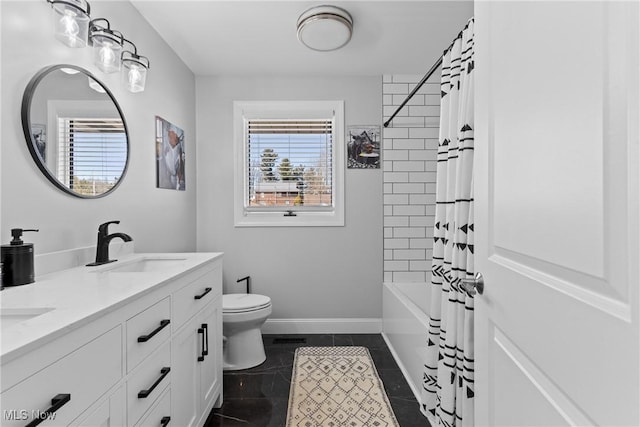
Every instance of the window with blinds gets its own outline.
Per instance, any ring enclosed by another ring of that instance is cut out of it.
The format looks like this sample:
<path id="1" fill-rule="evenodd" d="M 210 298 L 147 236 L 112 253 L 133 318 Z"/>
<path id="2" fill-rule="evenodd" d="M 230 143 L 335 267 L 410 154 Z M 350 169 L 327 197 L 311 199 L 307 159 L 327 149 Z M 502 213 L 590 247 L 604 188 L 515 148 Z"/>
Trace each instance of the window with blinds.
<path id="1" fill-rule="evenodd" d="M 267 209 L 281 210 L 294 208 L 298 210 L 311 209 L 333 209 L 333 118 L 311 120 L 273 120 L 251 119 L 246 121 L 247 149 L 247 199 L 244 204 L 249 210 L 256 209 L 262 210 Z"/>
<path id="2" fill-rule="evenodd" d="M 125 128 L 121 119 L 109 118 L 80 118 L 58 117 L 58 149 L 57 170 L 59 180 L 76 193 L 87 195 L 95 195 L 104 193 L 117 184 L 125 168 L 127 156 L 127 142 Z"/>
<path id="3" fill-rule="evenodd" d="M 234 101 L 234 148 L 235 152 L 234 177 L 234 225 L 239 226 L 344 226 L 344 101 Z"/>

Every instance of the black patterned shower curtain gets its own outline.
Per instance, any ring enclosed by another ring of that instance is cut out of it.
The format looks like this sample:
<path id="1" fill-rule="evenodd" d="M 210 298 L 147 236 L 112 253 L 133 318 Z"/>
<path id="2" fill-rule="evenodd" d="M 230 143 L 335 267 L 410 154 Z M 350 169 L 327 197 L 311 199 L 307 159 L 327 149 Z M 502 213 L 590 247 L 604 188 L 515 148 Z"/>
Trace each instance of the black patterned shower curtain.
<path id="1" fill-rule="evenodd" d="M 474 137 L 473 81 L 474 58 L 473 17 L 443 57 L 441 85 L 441 107 L 437 175 L 436 208 L 431 286 L 431 300 L 430 323 L 427 337 L 428 343 L 424 366 L 422 401 L 423 409 L 434 424 L 446 426 L 473 426 L 474 367 L 473 334 L 473 297 L 462 288 L 461 279 L 472 279 L 474 274 L 473 253 L 473 159 Z"/>

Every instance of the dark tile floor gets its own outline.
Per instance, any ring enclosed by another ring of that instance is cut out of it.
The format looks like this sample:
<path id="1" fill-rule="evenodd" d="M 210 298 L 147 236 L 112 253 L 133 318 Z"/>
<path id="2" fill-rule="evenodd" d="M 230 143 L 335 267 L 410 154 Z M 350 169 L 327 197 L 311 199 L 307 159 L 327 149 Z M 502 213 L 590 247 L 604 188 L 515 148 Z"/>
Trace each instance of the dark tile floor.
<path id="1" fill-rule="evenodd" d="M 241 371 L 225 372 L 223 379 L 223 389 L 224 405 L 219 409 L 213 409 L 204 427 L 225 426 L 240 426 L 285 427 L 290 384 L 295 348 L 302 346 L 338 346 L 349 345 L 364 346 L 368 348 L 388 396 L 397 419 L 401 427 L 429 427 L 428 421 L 420 412 L 418 403 L 381 335 L 377 334 L 313 334 L 309 335 L 263 335 L 267 359 L 261 366 Z M 290 339 L 305 339 L 306 342 L 290 342 Z M 284 337 L 289 342 L 277 342 Z"/>

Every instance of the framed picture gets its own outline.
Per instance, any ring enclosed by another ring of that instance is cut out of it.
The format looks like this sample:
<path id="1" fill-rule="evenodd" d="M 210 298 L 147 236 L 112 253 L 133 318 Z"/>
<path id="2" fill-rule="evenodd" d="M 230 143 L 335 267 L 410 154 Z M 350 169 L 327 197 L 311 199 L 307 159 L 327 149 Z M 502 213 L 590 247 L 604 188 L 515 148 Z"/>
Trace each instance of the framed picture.
<path id="1" fill-rule="evenodd" d="M 186 189 L 185 168 L 184 130 L 156 115 L 156 182 L 157 188 L 171 189 L 184 191 Z"/>
<path id="2" fill-rule="evenodd" d="M 46 125 L 42 124 L 31 124 L 31 130 L 34 142 L 35 142 L 37 150 L 41 158 L 43 163 L 46 163 L 46 150 L 47 146 L 46 129 Z"/>
<path id="3" fill-rule="evenodd" d="M 379 169 L 381 162 L 381 151 L 380 143 L 381 129 L 379 125 L 356 125 L 347 127 L 347 159 L 347 167 L 351 169 Z"/>

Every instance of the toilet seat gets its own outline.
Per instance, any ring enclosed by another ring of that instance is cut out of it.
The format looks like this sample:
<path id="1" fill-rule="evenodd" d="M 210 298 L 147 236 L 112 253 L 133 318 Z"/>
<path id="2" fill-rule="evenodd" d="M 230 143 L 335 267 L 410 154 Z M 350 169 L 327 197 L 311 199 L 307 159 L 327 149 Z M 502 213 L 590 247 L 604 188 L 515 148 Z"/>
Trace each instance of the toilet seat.
<path id="1" fill-rule="evenodd" d="M 271 299 L 267 296 L 255 294 L 224 294 L 222 297 L 222 303 L 223 313 L 242 313 L 260 310 L 271 306 Z"/>

